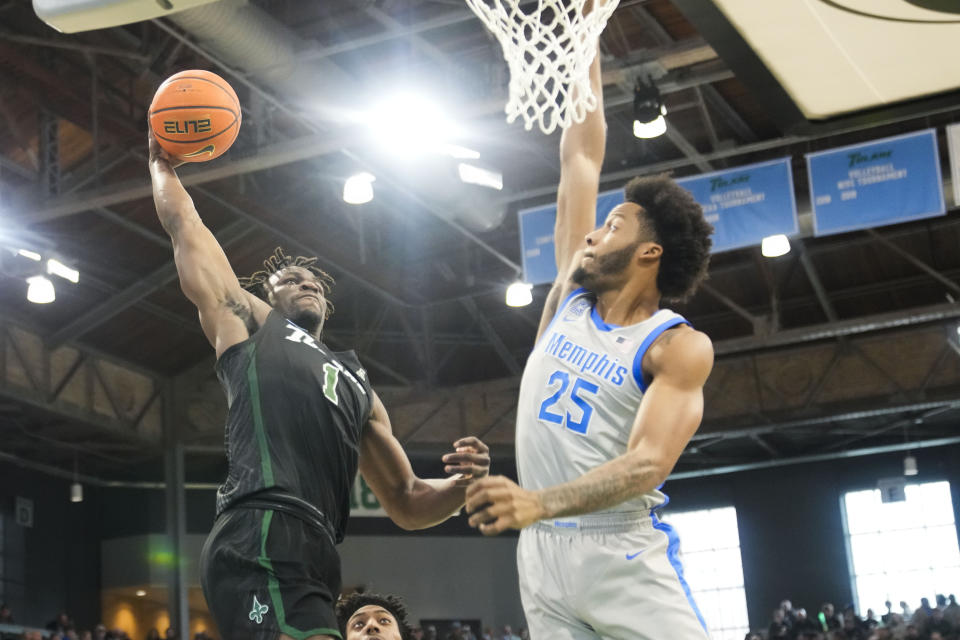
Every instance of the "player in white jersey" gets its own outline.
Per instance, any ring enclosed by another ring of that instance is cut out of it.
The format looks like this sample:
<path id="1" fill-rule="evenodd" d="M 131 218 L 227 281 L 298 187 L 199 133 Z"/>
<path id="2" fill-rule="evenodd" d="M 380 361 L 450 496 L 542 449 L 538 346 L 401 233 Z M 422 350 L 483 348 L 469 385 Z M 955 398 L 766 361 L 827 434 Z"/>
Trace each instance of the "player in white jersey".
<path id="1" fill-rule="evenodd" d="M 612 210 L 602 228 L 594 229 L 597 194 L 605 144 L 606 127 L 602 104 L 582 122 L 565 131 L 561 143 L 561 171 L 555 239 L 559 276 L 548 297 L 534 349 L 526 364 L 519 396 L 516 449 L 520 486 L 501 476 L 481 480 L 469 488 L 466 504 L 471 524 L 490 536 L 510 528 L 522 529 L 518 549 L 521 596 L 533 640 L 560 639 L 679 640 L 707 638 L 706 625 L 691 596 L 678 559 L 679 542 L 673 530 L 653 513 L 668 500 L 659 490 L 700 423 L 703 410 L 703 386 L 713 365 L 713 349 L 708 336 L 691 328 L 684 318 L 659 306 L 662 300 L 681 300 L 692 294 L 706 274 L 712 229 L 690 194 L 665 177 L 633 179 L 625 188 L 626 202 Z M 591 68 L 593 91 L 601 97 L 599 53 Z"/>

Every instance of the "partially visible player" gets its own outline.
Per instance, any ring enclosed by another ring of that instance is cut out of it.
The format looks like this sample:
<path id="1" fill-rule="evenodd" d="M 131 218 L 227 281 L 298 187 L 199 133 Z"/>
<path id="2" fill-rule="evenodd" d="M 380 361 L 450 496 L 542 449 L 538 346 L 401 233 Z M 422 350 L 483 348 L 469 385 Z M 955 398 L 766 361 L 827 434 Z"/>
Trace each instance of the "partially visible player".
<path id="1" fill-rule="evenodd" d="M 411 640 L 412 631 L 407 618 L 408 614 L 402 600 L 396 596 L 365 593 L 354 593 L 340 600 L 336 607 L 336 613 L 344 640 Z"/>
<path id="2" fill-rule="evenodd" d="M 661 307 L 662 300 L 681 300 L 692 294 L 706 275 L 712 230 L 691 194 L 666 177 L 636 178 L 625 186 L 625 203 L 612 210 L 601 228 L 595 229 L 596 201 L 605 148 L 606 128 L 602 102 L 584 121 L 565 130 L 561 143 L 561 170 L 555 238 L 559 276 L 548 296 L 534 350 L 527 361 L 520 390 L 515 443 L 520 486 L 501 476 L 473 483 L 466 495 L 471 524 L 490 536 L 510 528 L 521 529 L 518 557 L 522 601 L 533 640 L 682 640 L 707 638 L 706 626 L 683 578 L 676 533 L 653 513 L 668 500 L 659 490 L 700 423 L 703 410 L 703 386 L 713 366 L 713 349 L 708 336 L 691 328 L 682 316 Z M 602 97 L 599 52 L 590 70 L 593 92 Z"/>
<path id="3" fill-rule="evenodd" d="M 333 606 L 341 590 L 340 560 L 335 547 L 343 538 L 349 514 L 350 491 L 358 469 L 392 520 L 406 530 L 430 527 L 459 512 L 469 483 L 488 474 L 488 448 L 476 438 L 463 438 L 454 443 L 455 451 L 443 457 L 448 472 L 458 475 L 442 480 L 418 479 L 392 429 L 387 413 L 354 352 L 335 353 L 322 343 L 321 332 L 331 307 L 326 298 L 332 279 L 314 265 L 315 258 L 289 258 L 279 250 L 264 263 L 265 269 L 244 281 L 252 291 L 244 290 L 216 239 L 202 221 L 166 155 L 151 134 L 149 166 L 158 218 L 171 239 L 182 290 L 198 309 L 201 327 L 217 355 L 216 371 L 229 401 L 226 430 L 227 478 L 217 493 L 217 519 L 200 558 L 204 592 L 223 639 L 237 640 L 317 640 L 341 637 Z"/>

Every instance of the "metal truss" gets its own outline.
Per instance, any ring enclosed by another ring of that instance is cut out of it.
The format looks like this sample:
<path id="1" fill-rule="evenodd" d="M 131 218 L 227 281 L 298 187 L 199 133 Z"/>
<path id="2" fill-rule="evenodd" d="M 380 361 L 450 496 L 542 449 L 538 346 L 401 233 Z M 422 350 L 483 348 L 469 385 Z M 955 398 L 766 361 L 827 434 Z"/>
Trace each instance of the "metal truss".
<path id="1" fill-rule="evenodd" d="M 69 345 L 50 348 L 37 333 L 9 319 L 0 318 L 0 395 L 10 402 L 23 404 L 72 422 L 92 426 L 111 436 L 147 445 L 156 445 L 160 442 L 162 427 L 161 397 L 164 379 L 157 375 L 84 347 Z"/>

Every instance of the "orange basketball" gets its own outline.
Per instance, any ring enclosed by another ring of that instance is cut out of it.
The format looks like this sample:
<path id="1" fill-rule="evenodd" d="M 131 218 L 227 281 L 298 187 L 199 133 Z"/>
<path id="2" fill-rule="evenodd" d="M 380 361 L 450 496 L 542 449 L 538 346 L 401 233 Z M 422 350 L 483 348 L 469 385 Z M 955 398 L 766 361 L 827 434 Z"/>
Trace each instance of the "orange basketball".
<path id="1" fill-rule="evenodd" d="M 187 162 L 203 162 L 218 157 L 228 150 L 236 139 L 241 122 L 241 110 L 237 96 L 232 87 L 219 75 L 203 70 L 189 70 L 177 73 L 166 80 L 157 91 L 149 108 L 149 122 L 154 135 L 161 147 L 169 153 Z"/>

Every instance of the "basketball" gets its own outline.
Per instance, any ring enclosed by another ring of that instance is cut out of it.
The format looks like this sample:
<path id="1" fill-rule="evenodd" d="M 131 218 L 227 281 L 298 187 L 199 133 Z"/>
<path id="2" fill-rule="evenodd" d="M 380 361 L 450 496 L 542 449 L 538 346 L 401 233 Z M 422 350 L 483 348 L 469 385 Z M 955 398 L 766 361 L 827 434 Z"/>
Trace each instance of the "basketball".
<path id="1" fill-rule="evenodd" d="M 212 72 L 201 70 L 187 70 L 175 74 L 166 80 L 158 89 L 149 108 L 149 122 L 154 135 L 162 148 L 172 155 L 186 162 L 204 162 L 218 157 L 228 150 L 237 137 L 241 121 L 241 110 L 236 93 L 224 79 Z"/>

